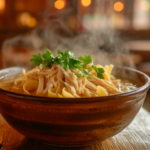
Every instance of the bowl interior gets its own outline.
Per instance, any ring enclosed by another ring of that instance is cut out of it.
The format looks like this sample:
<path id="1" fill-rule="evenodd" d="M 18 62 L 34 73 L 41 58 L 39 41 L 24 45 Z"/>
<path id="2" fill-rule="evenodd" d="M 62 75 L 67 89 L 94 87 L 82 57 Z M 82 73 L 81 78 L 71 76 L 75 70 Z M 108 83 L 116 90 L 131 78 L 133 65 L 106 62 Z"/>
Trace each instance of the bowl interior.
<path id="1" fill-rule="evenodd" d="M 92 98 L 92 101 L 101 101 L 113 98 L 117 96 L 118 98 L 123 96 L 123 97 L 125 96 L 134 94 L 149 88 L 150 84 L 150 79 L 147 75 L 142 72 L 138 71 L 138 70 L 126 67 L 121 67 L 116 66 L 118 67 L 114 67 L 112 74 L 113 75 L 117 78 L 125 80 L 129 80 L 139 84 L 141 86 L 135 90 L 132 91 L 119 94 L 109 95 L 111 96 L 106 96 L 96 97 Z M 24 96 L 27 98 L 25 99 L 30 99 L 34 101 L 36 100 L 44 102 L 45 101 L 52 101 L 56 102 L 56 101 L 60 102 L 64 102 L 65 101 L 73 103 L 74 102 L 80 102 L 91 101 L 91 98 L 87 97 L 81 98 L 52 98 L 42 97 L 42 101 L 41 98 L 41 96 L 34 96 L 22 94 L 15 93 L 3 90 L 4 89 L 0 89 L 0 91 L 5 93 L 10 94 L 14 96 L 20 97 Z M 4 69 L 0 71 L 0 79 L 1 79 L 8 76 L 17 74 L 21 73 L 21 72 L 23 68 L 17 67 L 11 67 L 13 68 Z"/>

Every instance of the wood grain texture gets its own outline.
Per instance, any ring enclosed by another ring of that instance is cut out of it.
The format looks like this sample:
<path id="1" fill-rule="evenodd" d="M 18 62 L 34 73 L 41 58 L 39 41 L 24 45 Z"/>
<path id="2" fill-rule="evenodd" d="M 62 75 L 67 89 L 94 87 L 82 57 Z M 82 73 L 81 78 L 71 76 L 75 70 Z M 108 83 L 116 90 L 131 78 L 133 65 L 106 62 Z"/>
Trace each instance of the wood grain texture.
<path id="1" fill-rule="evenodd" d="M 0 150 L 150 150 L 150 115 L 146 110 L 142 108 L 132 123 L 123 131 L 117 135 L 105 141 L 100 142 L 89 146 L 79 147 L 74 148 L 74 147 L 67 148 L 63 147 L 50 146 L 50 145 L 42 143 L 38 141 L 27 139 L 22 135 L 17 132 L 8 125 L 2 117 L 1 115 L 0 118 Z"/>

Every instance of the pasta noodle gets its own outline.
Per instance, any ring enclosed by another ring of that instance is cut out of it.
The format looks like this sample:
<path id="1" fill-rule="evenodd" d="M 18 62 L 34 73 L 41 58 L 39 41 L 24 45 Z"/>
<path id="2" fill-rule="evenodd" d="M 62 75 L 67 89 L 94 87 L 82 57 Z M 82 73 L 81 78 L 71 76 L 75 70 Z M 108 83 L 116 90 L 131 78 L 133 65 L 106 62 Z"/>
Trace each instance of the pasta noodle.
<path id="1" fill-rule="evenodd" d="M 97 73 L 93 70 L 95 69 L 90 68 L 90 72 L 89 74 L 92 78 L 83 77 L 79 77 L 74 74 L 82 72 L 78 69 L 66 69 L 66 70 L 61 66 L 57 64 L 53 64 L 51 68 L 46 67 L 46 68 L 42 67 L 42 66 L 34 68 L 34 69 L 26 73 L 25 69 L 22 72 L 18 77 L 15 77 L 15 80 L 10 82 L 6 82 L 5 80 L 0 82 L 0 87 L 13 92 L 21 93 L 29 95 L 38 95 L 50 97 L 69 98 L 91 97 L 105 96 L 115 94 L 117 94 L 130 91 L 135 89 L 137 87 L 132 83 L 128 82 L 122 83 L 120 79 L 116 79 L 115 77 L 111 75 L 111 72 L 113 68 L 113 65 L 108 65 L 104 66 L 98 65 L 94 66 L 97 68 L 103 68 L 105 72 L 102 74 L 104 78 L 105 79 L 101 79 L 97 77 Z M 91 67 L 89 63 L 87 67 Z"/>

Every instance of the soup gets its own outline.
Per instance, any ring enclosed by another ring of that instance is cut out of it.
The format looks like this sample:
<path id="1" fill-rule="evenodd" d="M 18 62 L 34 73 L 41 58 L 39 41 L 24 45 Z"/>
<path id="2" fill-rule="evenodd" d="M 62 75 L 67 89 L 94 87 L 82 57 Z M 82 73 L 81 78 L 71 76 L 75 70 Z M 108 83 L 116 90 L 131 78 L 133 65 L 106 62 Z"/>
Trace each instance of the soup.
<path id="1" fill-rule="evenodd" d="M 42 56 L 39 52 L 37 55 L 33 55 L 33 57 L 30 62 L 37 67 L 27 72 L 23 69 L 21 73 L 18 75 L 7 77 L 0 81 L 0 88 L 13 92 L 18 93 L 30 95 L 37 95 L 49 97 L 71 98 L 90 97 L 106 96 L 114 94 L 125 93 L 123 92 L 128 92 L 135 89 L 141 85 L 139 83 L 127 80 L 122 80 L 114 77 L 111 73 L 114 66 L 112 65 L 108 65 L 104 66 L 100 65 L 93 65 L 91 57 L 86 55 L 75 60 L 74 54 L 69 51 L 64 52 L 58 51 L 58 57 L 55 57 L 48 49 Z"/>

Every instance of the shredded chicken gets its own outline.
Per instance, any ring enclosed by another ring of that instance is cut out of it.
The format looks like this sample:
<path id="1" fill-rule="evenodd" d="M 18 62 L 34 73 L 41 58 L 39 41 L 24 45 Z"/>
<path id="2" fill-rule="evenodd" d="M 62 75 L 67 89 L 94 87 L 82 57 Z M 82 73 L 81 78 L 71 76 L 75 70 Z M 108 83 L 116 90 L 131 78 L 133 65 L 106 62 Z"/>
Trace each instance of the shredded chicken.
<path id="1" fill-rule="evenodd" d="M 15 84 L 16 85 L 12 86 L 12 91 L 22 89 L 23 85 L 31 81 L 37 84 L 38 82 L 38 86 L 36 90 L 36 95 L 41 95 L 45 96 L 50 95 L 56 96 L 63 97 L 62 94 L 63 90 L 67 90 L 66 91 L 64 91 L 69 93 L 74 97 L 78 98 L 79 97 L 97 97 L 98 95 L 97 90 L 98 92 L 98 86 L 102 87 L 104 91 L 109 94 L 115 94 L 129 91 L 136 88 L 134 88 L 132 83 L 131 83 L 127 85 L 121 83 L 121 80 L 116 79 L 111 75 L 110 74 L 111 80 L 101 79 L 98 78 L 94 75 L 92 75 L 92 78 L 80 77 L 77 76 L 73 73 L 78 73 L 82 72 L 78 69 L 69 69 L 65 70 L 62 66 L 54 64 L 53 66 L 52 64 L 52 68 L 48 68 L 38 67 L 26 73 L 24 69 L 20 76 L 15 80 Z M 29 91 L 30 89 L 29 85 L 28 84 L 24 87 L 27 88 L 27 92 L 29 87 Z M 33 88 L 35 88 L 32 84 Z"/>

